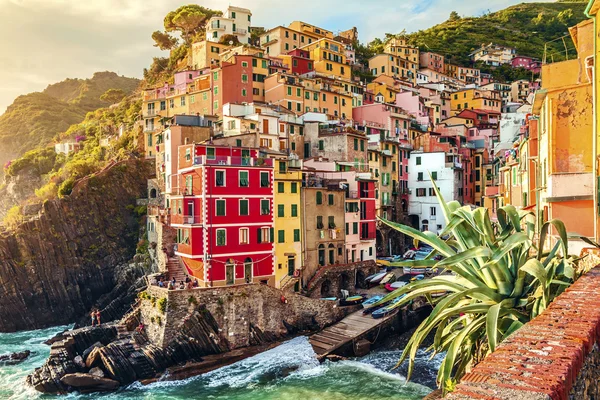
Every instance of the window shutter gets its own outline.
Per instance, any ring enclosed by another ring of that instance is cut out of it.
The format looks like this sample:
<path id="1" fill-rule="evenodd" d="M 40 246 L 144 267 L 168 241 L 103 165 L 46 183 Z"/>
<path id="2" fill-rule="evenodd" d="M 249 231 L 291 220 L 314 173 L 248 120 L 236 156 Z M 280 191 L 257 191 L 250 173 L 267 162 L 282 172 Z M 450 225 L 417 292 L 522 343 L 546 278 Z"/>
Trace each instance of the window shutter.
<path id="1" fill-rule="evenodd" d="M 273 243 L 274 241 L 274 228 L 271 227 L 270 230 L 270 242 Z"/>
<path id="2" fill-rule="evenodd" d="M 257 242 L 259 245 L 262 241 L 261 242 L 261 237 L 262 231 L 261 233 L 261 228 L 257 228 Z"/>

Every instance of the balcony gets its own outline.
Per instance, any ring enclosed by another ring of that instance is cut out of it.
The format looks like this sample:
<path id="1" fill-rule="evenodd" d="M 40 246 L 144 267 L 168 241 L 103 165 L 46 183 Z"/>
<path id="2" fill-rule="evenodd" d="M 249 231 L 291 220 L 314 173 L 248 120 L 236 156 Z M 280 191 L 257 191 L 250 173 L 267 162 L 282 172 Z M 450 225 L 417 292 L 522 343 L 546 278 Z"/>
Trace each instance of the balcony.
<path id="1" fill-rule="evenodd" d="M 213 30 L 225 30 L 225 25 L 221 25 L 220 22 L 221 21 L 213 21 L 211 24 L 210 28 Z"/>
<path id="2" fill-rule="evenodd" d="M 205 156 L 197 156 L 199 157 L 194 157 L 194 161 L 193 165 L 197 166 L 201 165 L 228 166 L 237 166 L 260 167 L 273 167 L 273 159 L 267 158 L 236 157 L 226 156 L 217 156 L 213 158 L 208 158 Z"/>
<path id="3" fill-rule="evenodd" d="M 172 215 L 171 214 L 170 219 L 171 224 L 182 225 L 191 225 L 202 224 L 202 215 L 192 215 L 194 216 L 186 215 Z"/>
<path id="4" fill-rule="evenodd" d="M 236 34 L 242 35 L 246 35 L 247 34 L 247 30 L 242 28 L 237 28 L 237 27 L 232 31 Z"/>
<path id="5" fill-rule="evenodd" d="M 143 111 L 143 117 L 155 117 L 155 116 L 159 115 L 159 111 L 155 109 L 147 109 Z"/>
<path id="6" fill-rule="evenodd" d="M 358 191 L 347 191 L 346 194 L 346 198 L 349 199 L 357 199 L 359 198 L 358 193 Z"/>

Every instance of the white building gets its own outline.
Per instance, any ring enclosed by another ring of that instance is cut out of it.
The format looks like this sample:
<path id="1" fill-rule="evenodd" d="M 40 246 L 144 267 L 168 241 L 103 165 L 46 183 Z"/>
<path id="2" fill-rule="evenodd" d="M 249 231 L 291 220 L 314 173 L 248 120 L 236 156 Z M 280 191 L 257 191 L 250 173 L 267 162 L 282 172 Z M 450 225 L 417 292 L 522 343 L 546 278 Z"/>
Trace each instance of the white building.
<path id="1" fill-rule="evenodd" d="M 83 147 L 83 143 L 74 141 L 65 141 L 67 142 L 63 142 L 55 144 L 55 153 L 60 154 L 69 155 L 70 153 L 74 153 L 80 151 Z"/>
<path id="2" fill-rule="evenodd" d="M 222 36 L 227 35 L 233 35 L 237 37 L 241 44 L 246 44 L 250 43 L 250 34 L 249 30 L 251 23 L 251 18 L 252 14 L 250 10 L 244 8 L 229 6 L 224 16 L 214 16 L 208 21 L 206 31 L 206 41 L 219 42 Z"/>
<path id="3" fill-rule="evenodd" d="M 419 226 L 422 231 L 428 230 L 439 234 L 446 226 L 441 206 L 438 201 L 429 174 L 431 175 L 446 202 L 454 200 L 463 203 L 463 193 L 462 180 L 463 168 L 458 155 L 444 152 L 437 152 L 425 153 L 418 151 L 413 151 L 410 156 L 409 163 L 409 178 L 408 182 L 409 192 L 409 214 L 419 216 Z"/>

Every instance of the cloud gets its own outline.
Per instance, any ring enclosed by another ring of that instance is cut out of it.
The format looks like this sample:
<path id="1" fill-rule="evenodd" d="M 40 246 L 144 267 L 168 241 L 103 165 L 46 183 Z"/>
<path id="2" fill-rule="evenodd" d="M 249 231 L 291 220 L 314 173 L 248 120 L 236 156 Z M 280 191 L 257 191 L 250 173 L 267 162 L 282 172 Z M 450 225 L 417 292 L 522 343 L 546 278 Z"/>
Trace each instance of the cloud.
<path id="1" fill-rule="evenodd" d="M 163 18 L 170 11 L 191 1 L 185 0 L 169 0 L 150 2 L 146 0 L 0 0 L 0 14 L 3 22 L 0 26 L 0 40 L 2 51 L 0 55 L 0 114 L 20 94 L 43 90 L 47 85 L 68 78 L 87 78 L 97 71 L 110 70 L 127 76 L 141 77 L 143 68 L 149 66 L 153 56 L 167 55 L 154 47 L 150 36 L 153 31 L 162 28 Z M 354 26 L 358 28 L 361 41 L 369 41 L 388 32 L 395 33 L 405 29 L 409 32 L 423 29 L 445 20 L 453 10 L 462 15 L 477 15 L 483 11 L 481 4 L 459 0 L 383 0 L 375 1 L 353 0 L 305 0 L 292 7 L 289 1 L 273 0 L 246 0 L 237 2 L 228 0 L 206 0 L 201 4 L 209 8 L 225 10 L 229 4 L 236 4 L 253 10 L 253 25 L 268 27 L 286 25 L 295 20 L 302 20 L 335 31 L 348 29 Z M 524 0 L 490 0 L 484 7 L 497 10 Z"/>

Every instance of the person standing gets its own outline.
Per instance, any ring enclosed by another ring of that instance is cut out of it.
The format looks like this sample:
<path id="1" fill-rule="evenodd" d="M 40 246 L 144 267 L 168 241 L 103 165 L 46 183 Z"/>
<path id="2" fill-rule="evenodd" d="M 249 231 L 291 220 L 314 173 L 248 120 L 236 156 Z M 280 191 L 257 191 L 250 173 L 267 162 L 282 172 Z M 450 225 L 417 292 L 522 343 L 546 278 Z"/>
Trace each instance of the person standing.
<path id="1" fill-rule="evenodd" d="M 96 314 L 95 310 L 92 310 L 91 315 L 90 313 L 91 319 L 91 323 L 92 327 L 94 327 L 96 322 Z"/>
<path id="2" fill-rule="evenodd" d="M 101 315 L 99 310 L 96 310 L 96 321 L 98 326 L 100 326 L 101 322 Z"/>

